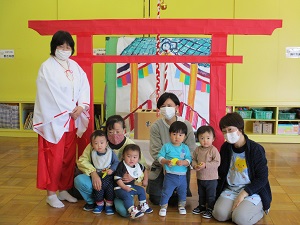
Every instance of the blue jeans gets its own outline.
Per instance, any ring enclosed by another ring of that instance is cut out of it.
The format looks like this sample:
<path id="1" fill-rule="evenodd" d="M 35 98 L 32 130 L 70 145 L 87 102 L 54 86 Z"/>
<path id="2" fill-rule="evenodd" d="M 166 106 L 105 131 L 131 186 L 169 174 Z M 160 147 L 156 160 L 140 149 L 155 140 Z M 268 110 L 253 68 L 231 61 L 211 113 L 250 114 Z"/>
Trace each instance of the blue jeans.
<path id="1" fill-rule="evenodd" d="M 129 192 L 125 191 L 126 190 L 119 188 L 121 189 L 115 189 L 115 194 L 118 198 L 123 200 L 125 207 L 127 210 L 132 206 L 134 206 L 134 204 L 132 200 L 134 195 L 138 195 L 138 200 L 141 201 L 145 201 L 146 199 L 146 195 L 145 190 L 143 187 L 136 185 L 131 185 L 131 188 L 136 189 Z"/>
<path id="2" fill-rule="evenodd" d="M 74 184 L 75 188 L 79 191 L 84 200 L 89 204 L 93 204 L 95 202 L 92 193 L 93 195 L 93 189 L 92 182 L 90 176 L 88 176 L 84 174 L 80 174 L 74 178 Z M 126 209 L 122 200 L 117 198 L 114 198 L 114 205 L 117 212 L 117 213 L 123 217 L 128 217 L 129 215 L 128 211 Z M 134 201 L 132 197 L 132 205 Z"/>
<path id="3" fill-rule="evenodd" d="M 164 177 L 163 186 L 160 203 L 161 206 L 164 205 L 168 204 L 168 202 L 173 193 L 174 190 L 176 189 L 178 196 L 178 201 L 179 203 L 184 202 L 186 202 L 187 183 L 186 179 L 186 175 L 178 175 L 167 173 L 166 173 Z"/>

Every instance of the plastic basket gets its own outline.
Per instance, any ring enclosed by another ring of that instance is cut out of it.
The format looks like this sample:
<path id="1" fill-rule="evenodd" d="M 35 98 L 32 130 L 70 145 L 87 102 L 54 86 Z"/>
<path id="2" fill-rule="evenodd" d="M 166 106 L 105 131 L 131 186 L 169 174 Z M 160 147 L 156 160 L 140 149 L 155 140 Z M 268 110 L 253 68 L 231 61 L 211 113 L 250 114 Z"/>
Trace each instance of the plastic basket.
<path id="1" fill-rule="evenodd" d="M 245 119 L 251 119 L 252 117 L 252 111 L 248 111 L 242 110 L 244 111 L 237 111 L 237 113 L 239 113 L 242 118 Z"/>
<path id="2" fill-rule="evenodd" d="M 255 119 L 272 119 L 272 117 L 273 111 L 264 111 L 256 110 L 255 109 L 254 114 Z"/>
<path id="3" fill-rule="evenodd" d="M 279 112 L 279 119 L 282 120 L 294 120 L 296 116 L 296 113 L 287 113 Z"/>

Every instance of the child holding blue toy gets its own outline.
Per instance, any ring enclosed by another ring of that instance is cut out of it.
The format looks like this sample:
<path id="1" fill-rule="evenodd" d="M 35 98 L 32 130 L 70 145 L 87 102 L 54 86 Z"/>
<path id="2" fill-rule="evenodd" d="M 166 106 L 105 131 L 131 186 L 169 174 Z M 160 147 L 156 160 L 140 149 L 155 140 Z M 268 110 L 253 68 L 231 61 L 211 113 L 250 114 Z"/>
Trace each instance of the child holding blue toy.
<path id="1" fill-rule="evenodd" d="M 164 144 L 158 154 L 158 161 L 164 166 L 165 172 L 161 197 L 160 204 L 161 208 L 159 212 L 159 216 L 166 216 L 168 204 L 168 202 L 174 191 L 176 189 L 178 196 L 178 206 L 179 214 L 184 215 L 186 214 L 186 208 L 185 210 L 186 200 L 187 187 L 186 176 L 187 168 L 190 164 L 192 160 L 189 148 L 187 145 L 183 144 L 183 142 L 187 134 L 187 127 L 185 123 L 180 121 L 176 121 L 171 124 L 169 130 L 170 138 L 171 142 Z"/>

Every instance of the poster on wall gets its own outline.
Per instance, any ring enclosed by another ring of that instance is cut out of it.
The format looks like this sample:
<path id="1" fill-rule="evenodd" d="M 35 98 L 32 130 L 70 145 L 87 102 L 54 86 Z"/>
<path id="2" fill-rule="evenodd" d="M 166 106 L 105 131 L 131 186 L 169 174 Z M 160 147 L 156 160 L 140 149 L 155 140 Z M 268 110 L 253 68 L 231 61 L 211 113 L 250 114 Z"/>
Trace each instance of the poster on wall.
<path id="1" fill-rule="evenodd" d="M 130 113 L 131 85 L 137 85 L 138 95 L 138 105 L 150 99 L 152 102 L 152 108 L 156 109 L 156 90 L 159 85 L 160 93 L 171 92 L 176 94 L 181 102 L 188 104 L 191 100 L 190 91 L 191 87 L 193 90 L 193 109 L 207 121 L 209 122 L 209 106 L 210 84 L 210 65 L 207 63 L 197 63 L 196 82 L 193 86 L 190 85 L 191 75 L 191 63 L 159 63 L 159 76 L 157 76 L 157 69 L 155 63 L 138 63 L 138 80 L 137 84 L 131 82 L 131 74 L 130 63 L 117 63 L 117 72 L 116 109 L 116 113 L 123 114 Z M 211 48 L 211 38 L 160 38 L 160 54 L 177 55 L 209 55 Z M 156 39 L 151 37 L 141 37 L 137 38 L 127 37 L 119 37 L 117 44 L 117 55 L 156 55 Z M 195 128 L 202 124 L 194 124 Z"/>

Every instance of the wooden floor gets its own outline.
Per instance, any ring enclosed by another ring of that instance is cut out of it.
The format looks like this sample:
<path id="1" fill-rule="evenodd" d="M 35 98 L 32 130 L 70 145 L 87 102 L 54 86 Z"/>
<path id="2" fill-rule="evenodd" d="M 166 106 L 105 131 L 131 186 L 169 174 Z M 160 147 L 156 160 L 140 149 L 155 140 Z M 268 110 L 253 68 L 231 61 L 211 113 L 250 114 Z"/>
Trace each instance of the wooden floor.
<path id="1" fill-rule="evenodd" d="M 98 215 L 88 212 L 82 210 L 84 203 L 82 199 L 77 203 L 65 203 L 66 207 L 62 209 L 57 209 L 47 206 L 46 201 L 45 191 L 36 189 L 36 174 L 37 142 L 36 138 L 14 138 L 0 137 L 0 224 L 7 225 L 17 224 L 28 225 L 34 224 L 39 225 L 49 225 L 76 224 L 85 225 L 89 224 L 94 225 L 99 224 L 107 225 L 111 224 L 116 225 L 138 224 L 139 223 L 152 225 L 157 224 L 184 224 L 188 225 L 209 224 L 220 224 L 213 219 L 203 219 L 198 215 L 194 215 L 190 212 L 197 204 L 197 196 L 195 174 L 192 174 L 192 182 L 191 184 L 193 196 L 187 199 L 187 215 L 179 215 L 175 207 L 169 207 L 167 216 L 164 218 L 158 216 L 159 206 L 153 206 L 154 212 L 135 220 L 131 220 L 127 218 L 123 218 L 116 214 L 109 217 L 103 213 Z M 269 165 L 270 179 L 273 196 L 273 200 L 269 215 L 265 216 L 258 224 L 267 224 L 290 225 L 300 224 L 300 144 L 270 144 L 262 143 L 266 150 Z M 233 224 L 229 222 L 223 224 Z"/>

